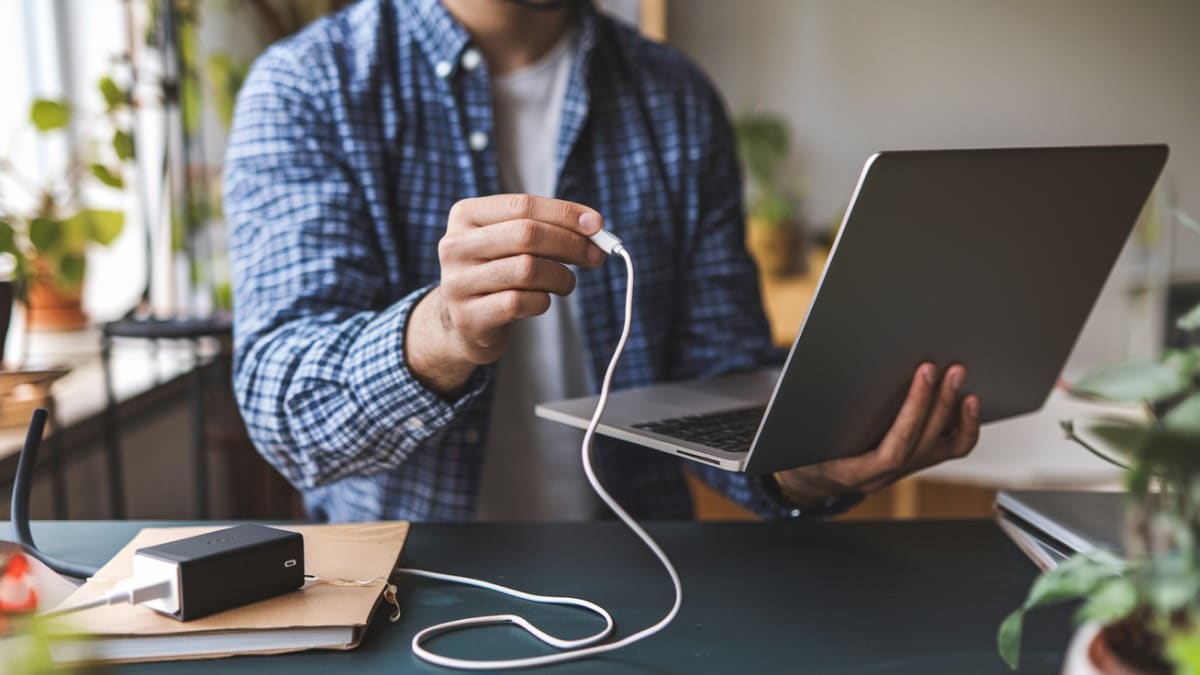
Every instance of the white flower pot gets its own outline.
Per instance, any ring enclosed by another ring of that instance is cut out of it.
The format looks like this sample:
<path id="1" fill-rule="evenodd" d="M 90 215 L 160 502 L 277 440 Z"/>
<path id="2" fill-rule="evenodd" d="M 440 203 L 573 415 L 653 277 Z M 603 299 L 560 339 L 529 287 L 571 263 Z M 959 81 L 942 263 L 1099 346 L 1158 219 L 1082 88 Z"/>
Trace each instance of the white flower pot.
<path id="1" fill-rule="evenodd" d="M 1080 627 L 1073 636 L 1065 657 L 1062 671 L 1062 675 L 1144 675 L 1144 671 L 1132 669 L 1117 660 L 1115 655 L 1103 644 L 1093 650 L 1094 643 L 1099 638 L 1102 627 L 1095 623 L 1089 623 Z M 1093 657 L 1094 653 L 1100 660 L 1100 666 Z"/>
<path id="2" fill-rule="evenodd" d="M 1071 641 L 1063 664 L 1062 675 L 1105 675 L 1094 664 L 1089 655 L 1090 646 L 1099 633 L 1100 625 L 1093 623 L 1088 623 L 1078 628 Z"/>

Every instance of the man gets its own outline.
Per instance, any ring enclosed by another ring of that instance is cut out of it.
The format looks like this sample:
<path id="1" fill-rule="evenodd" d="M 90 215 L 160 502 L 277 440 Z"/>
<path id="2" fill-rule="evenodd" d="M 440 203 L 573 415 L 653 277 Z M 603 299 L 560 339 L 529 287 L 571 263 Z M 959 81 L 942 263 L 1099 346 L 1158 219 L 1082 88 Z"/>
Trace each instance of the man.
<path id="1" fill-rule="evenodd" d="M 639 268 L 633 333 L 613 387 L 624 388 L 759 367 L 774 358 L 759 298 L 756 271 L 743 249 L 741 187 L 728 121 L 713 88 L 689 61 L 598 14 L 586 0 L 365 0 L 270 49 L 255 65 L 239 98 L 227 159 L 226 208 L 232 227 L 236 320 L 235 384 L 244 419 L 261 453 L 303 492 L 311 516 L 333 520 L 588 517 L 597 513 L 578 468 L 577 435 L 533 420 L 532 402 L 593 391 L 621 329 L 624 275 L 585 237 L 606 226 L 622 238 Z M 908 473 L 969 452 L 977 439 L 979 400 L 960 397 L 965 368 L 919 367 L 902 411 L 880 446 L 856 457 L 764 476 L 746 476 L 695 464 L 686 467 L 741 504 L 768 518 L 832 513 Z M 616 498 L 638 518 L 689 518 L 692 507 L 679 459 L 615 443 L 600 443 L 597 472 Z"/>

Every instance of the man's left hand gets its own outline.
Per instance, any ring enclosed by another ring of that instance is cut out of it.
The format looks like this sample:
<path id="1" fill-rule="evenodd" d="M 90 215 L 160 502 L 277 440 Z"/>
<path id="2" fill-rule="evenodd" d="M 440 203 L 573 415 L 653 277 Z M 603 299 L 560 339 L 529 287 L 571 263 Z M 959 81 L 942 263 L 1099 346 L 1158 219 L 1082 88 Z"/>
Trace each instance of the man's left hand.
<path id="1" fill-rule="evenodd" d="M 800 507 L 816 507 L 831 497 L 855 492 L 866 493 L 875 492 L 907 475 L 950 459 L 965 457 L 974 447 L 979 437 L 979 398 L 974 395 L 963 398 L 960 394 L 968 372 L 962 365 L 948 367 L 938 385 L 938 369 L 933 363 L 925 363 L 918 368 L 905 401 L 896 419 L 879 446 L 863 454 L 775 473 L 775 477 L 785 497 Z"/>

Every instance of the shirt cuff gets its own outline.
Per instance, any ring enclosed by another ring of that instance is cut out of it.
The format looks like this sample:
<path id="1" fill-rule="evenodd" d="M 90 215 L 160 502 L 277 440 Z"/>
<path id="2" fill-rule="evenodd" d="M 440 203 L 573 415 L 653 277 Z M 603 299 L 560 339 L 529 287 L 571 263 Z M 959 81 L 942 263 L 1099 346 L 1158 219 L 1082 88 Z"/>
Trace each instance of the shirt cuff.
<path id="1" fill-rule="evenodd" d="M 800 508 L 787 499 L 773 474 L 769 473 L 750 481 L 752 489 L 760 490 L 765 498 L 777 505 L 778 509 L 778 515 L 785 518 L 831 517 L 842 514 L 861 503 L 866 495 L 860 492 L 850 492 L 825 498 L 820 504 L 814 507 Z"/>
<path id="2" fill-rule="evenodd" d="M 410 448 L 438 432 L 450 423 L 484 391 L 490 381 L 492 368 L 484 366 L 477 367 L 470 376 L 462 393 L 450 400 L 424 386 L 410 369 L 405 358 L 405 340 L 407 323 L 415 306 L 435 285 L 429 285 L 412 293 L 377 315 L 355 340 L 349 364 L 352 389 L 363 412 L 378 423 L 401 430 L 406 441 L 403 446 Z"/>

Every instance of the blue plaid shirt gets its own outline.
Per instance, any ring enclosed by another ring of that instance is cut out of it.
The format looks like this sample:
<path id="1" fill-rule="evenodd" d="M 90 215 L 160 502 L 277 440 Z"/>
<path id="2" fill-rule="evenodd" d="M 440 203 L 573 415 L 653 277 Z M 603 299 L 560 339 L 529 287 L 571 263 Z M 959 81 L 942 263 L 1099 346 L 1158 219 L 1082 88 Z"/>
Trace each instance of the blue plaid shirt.
<path id="1" fill-rule="evenodd" d="M 232 261 L 235 284 L 235 388 L 245 422 L 260 452 L 303 492 L 311 516 L 331 520 L 408 519 L 422 521 L 466 520 L 475 513 L 487 428 L 493 367 L 477 368 L 462 396 L 448 401 L 421 386 L 404 361 L 405 327 L 413 307 L 441 278 L 437 250 L 451 204 L 460 199 L 499 192 L 496 157 L 490 143 L 480 149 L 469 137 L 491 139 L 493 124 L 487 67 L 462 65 L 470 37 L 437 0 L 364 0 L 271 48 L 256 63 L 240 94 L 226 161 L 225 206 L 232 229 Z M 638 266 L 633 332 L 613 384 L 618 389 L 759 367 L 774 360 L 753 264 L 744 252 L 741 185 L 728 122 L 715 90 L 693 64 L 668 47 L 646 40 L 580 2 L 579 56 L 570 75 L 557 148 L 559 197 L 592 205 L 626 244 Z M 606 441 L 597 450 L 599 475 L 618 500 L 640 518 L 690 518 L 693 509 L 679 459 L 658 452 Z M 621 329 L 625 278 L 621 264 L 577 272 L 588 362 L 597 383 Z M 781 499 L 771 480 L 694 465 L 687 467 L 733 499 L 763 516 L 801 515 Z"/>

